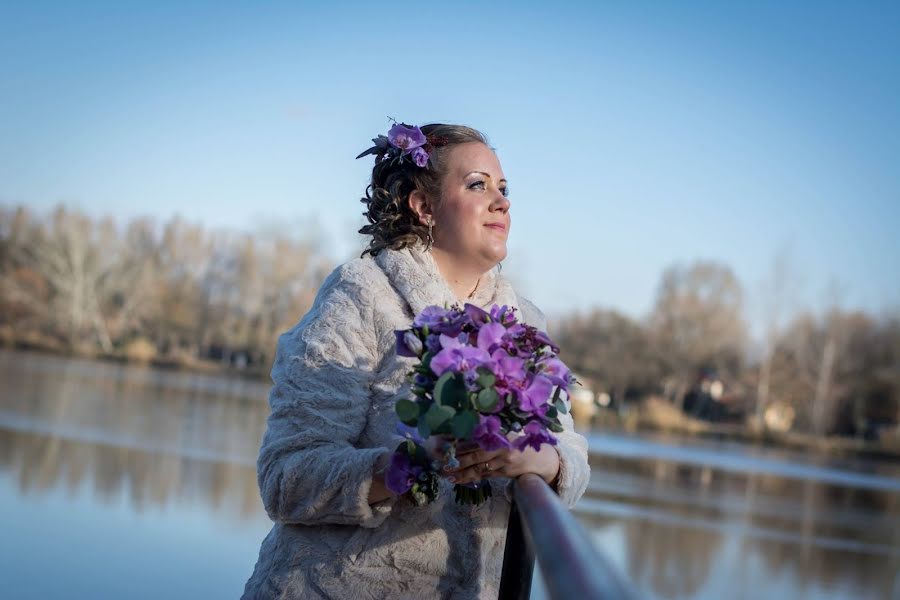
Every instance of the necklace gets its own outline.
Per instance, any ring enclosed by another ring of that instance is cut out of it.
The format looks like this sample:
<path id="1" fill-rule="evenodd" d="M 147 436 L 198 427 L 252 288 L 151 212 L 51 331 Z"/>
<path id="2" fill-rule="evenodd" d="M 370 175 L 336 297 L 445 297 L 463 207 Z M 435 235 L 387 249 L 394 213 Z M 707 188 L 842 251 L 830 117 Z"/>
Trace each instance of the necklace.
<path id="1" fill-rule="evenodd" d="M 480 278 L 476 281 L 476 286 L 468 296 L 467 299 L 469 299 L 473 298 L 477 290 L 480 283 Z"/>

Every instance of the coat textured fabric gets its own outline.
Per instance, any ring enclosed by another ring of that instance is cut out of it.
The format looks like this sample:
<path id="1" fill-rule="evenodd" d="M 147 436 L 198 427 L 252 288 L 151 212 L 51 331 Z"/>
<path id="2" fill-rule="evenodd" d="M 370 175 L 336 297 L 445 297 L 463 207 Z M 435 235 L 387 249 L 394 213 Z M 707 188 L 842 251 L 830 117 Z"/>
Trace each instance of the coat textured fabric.
<path id="1" fill-rule="evenodd" d="M 394 329 L 409 328 L 415 315 L 427 306 L 458 303 L 431 255 L 419 246 L 350 261 L 334 270 L 323 284 L 311 309 L 298 324 L 280 337 L 273 369 L 269 417 L 258 460 L 258 478 L 263 504 L 274 525 L 261 545 L 259 558 L 242 597 L 248 599 L 362 599 L 497 598 L 509 508 L 508 479 L 492 478 L 494 496 L 481 506 L 458 506 L 453 499 L 452 484 L 442 479 L 439 498 L 421 508 L 405 498 L 393 497 L 369 506 L 367 499 L 377 459 L 397 448 L 395 401 L 409 394 L 405 376 L 416 359 L 396 356 Z M 560 459 L 559 497 L 570 507 L 583 495 L 589 476 L 586 439 L 574 432 L 571 417 L 562 414 L 563 432 L 558 434 Z M 545 317 L 529 300 L 517 295 L 507 280 L 494 270 L 484 276 L 470 302 L 486 308 L 495 303 L 519 307 L 519 320 L 546 331 Z"/>

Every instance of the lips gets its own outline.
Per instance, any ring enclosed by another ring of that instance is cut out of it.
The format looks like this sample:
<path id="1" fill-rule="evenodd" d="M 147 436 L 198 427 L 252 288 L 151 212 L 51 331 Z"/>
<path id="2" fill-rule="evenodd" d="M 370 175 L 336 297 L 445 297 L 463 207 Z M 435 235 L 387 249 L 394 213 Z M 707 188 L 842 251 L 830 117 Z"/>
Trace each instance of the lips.
<path id="1" fill-rule="evenodd" d="M 489 223 L 491 224 L 487 224 L 484 226 L 491 228 L 501 231 L 506 231 L 507 228 L 505 224 L 501 223 Z"/>

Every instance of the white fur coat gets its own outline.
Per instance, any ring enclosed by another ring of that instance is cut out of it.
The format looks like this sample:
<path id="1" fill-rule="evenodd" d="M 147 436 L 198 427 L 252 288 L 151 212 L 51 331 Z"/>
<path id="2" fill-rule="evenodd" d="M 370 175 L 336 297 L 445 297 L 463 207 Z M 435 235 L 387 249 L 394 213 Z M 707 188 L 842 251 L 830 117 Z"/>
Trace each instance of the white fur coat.
<path id="1" fill-rule="evenodd" d="M 458 303 L 430 254 L 417 247 L 398 251 L 384 250 L 375 258 L 355 259 L 335 269 L 323 284 L 309 313 L 293 328 L 280 337 L 272 373 L 271 411 L 258 460 L 258 479 L 264 506 L 275 524 L 263 542 L 255 569 L 245 587 L 244 599 L 497 598 L 509 507 L 506 480 L 493 478 L 494 496 L 478 507 L 456 505 L 451 484 L 443 479 L 438 500 L 421 508 L 404 498 L 391 498 L 370 506 L 367 501 L 374 465 L 379 456 L 396 448 L 394 403 L 409 392 L 405 378 L 415 359 L 396 356 L 394 329 L 409 328 L 415 315 L 427 306 Z M 561 469 L 558 492 L 563 502 L 570 507 L 583 495 L 589 476 L 586 439 L 574 432 L 571 417 L 562 415 L 565 431 L 558 434 Z M 494 303 L 519 307 L 519 320 L 546 330 L 545 317 L 531 302 L 516 294 L 506 279 L 493 271 L 483 278 L 471 302 L 487 308 Z"/>

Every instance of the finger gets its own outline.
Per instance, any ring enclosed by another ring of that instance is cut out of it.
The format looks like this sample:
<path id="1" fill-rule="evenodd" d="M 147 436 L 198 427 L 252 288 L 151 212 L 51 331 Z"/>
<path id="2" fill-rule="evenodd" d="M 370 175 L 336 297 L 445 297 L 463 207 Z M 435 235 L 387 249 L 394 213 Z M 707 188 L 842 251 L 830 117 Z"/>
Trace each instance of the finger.
<path id="1" fill-rule="evenodd" d="M 465 469 L 459 472 L 453 474 L 449 477 L 454 483 L 465 484 L 483 480 L 493 476 L 493 471 L 486 471 L 483 464 L 479 464 Z"/>
<path id="2" fill-rule="evenodd" d="M 475 464 L 452 473 L 448 473 L 448 478 L 453 480 L 457 483 L 468 483 L 498 476 L 505 476 L 505 468 L 506 464 L 501 458 L 496 457 L 481 463 Z"/>
<path id="3" fill-rule="evenodd" d="M 458 457 L 459 465 L 457 472 L 474 466 L 485 463 L 498 457 L 498 452 L 490 452 L 478 451 Z"/>

